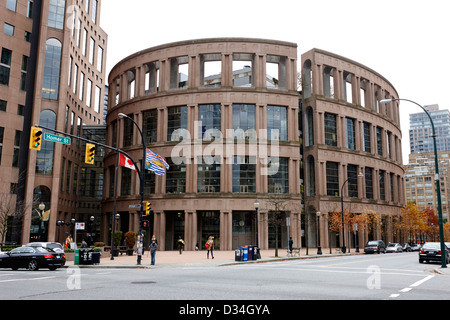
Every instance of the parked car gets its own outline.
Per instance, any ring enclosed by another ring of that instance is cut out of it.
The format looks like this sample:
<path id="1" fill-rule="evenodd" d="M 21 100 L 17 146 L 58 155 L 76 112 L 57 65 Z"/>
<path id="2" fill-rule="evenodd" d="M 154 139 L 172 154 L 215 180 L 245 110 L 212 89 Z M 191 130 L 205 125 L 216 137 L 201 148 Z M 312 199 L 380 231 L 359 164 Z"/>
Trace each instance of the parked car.
<path id="1" fill-rule="evenodd" d="M 374 240 L 372 241 L 368 241 L 365 246 L 364 251 L 366 253 L 376 253 L 380 254 L 381 252 L 386 253 L 385 243 L 381 240 Z"/>
<path id="2" fill-rule="evenodd" d="M 407 243 L 403 243 L 402 245 L 401 243 L 402 249 L 402 251 L 405 252 L 405 251 L 407 252 L 411 252 L 412 250 L 411 251 L 411 246 Z"/>
<path id="3" fill-rule="evenodd" d="M 46 248 L 51 249 L 56 252 L 60 253 L 64 253 L 64 250 L 62 245 L 58 242 L 32 242 L 27 244 L 26 245 L 26 246 L 31 247 L 42 247 Z"/>
<path id="4" fill-rule="evenodd" d="M 0 268 L 11 268 L 14 270 L 21 268 L 26 268 L 32 271 L 37 270 L 40 268 L 48 268 L 51 270 L 55 270 L 60 267 L 64 266 L 66 261 L 65 254 L 56 252 L 50 249 L 41 247 L 34 247 L 25 246 L 16 248 L 6 253 L 2 253 L 0 256 Z"/>
<path id="5" fill-rule="evenodd" d="M 435 261 L 440 262 L 441 260 L 441 253 L 442 255 L 440 242 L 426 242 L 422 247 L 419 252 L 419 262 L 422 263 L 425 261 L 427 262 L 431 261 Z M 450 262 L 449 249 L 447 245 L 445 245 L 445 251 L 446 263 L 449 264 Z"/>
<path id="6" fill-rule="evenodd" d="M 386 246 L 386 251 L 387 253 L 394 252 L 394 253 L 397 252 L 401 252 L 403 251 L 402 246 L 398 243 L 389 243 L 387 247 Z"/>
<path id="7" fill-rule="evenodd" d="M 421 247 L 421 245 L 419 244 L 414 244 L 412 245 L 411 246 L 411 251 L 419 251 Z"/>

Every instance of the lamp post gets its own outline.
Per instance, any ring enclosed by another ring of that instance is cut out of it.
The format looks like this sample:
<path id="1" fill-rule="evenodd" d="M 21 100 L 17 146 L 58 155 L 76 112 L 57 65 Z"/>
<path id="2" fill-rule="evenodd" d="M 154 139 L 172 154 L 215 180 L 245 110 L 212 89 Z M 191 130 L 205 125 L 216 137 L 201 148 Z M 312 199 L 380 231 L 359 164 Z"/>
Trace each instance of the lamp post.
<path id="1" fill-rule="evenodd" d="M 42 201 L 39 205 L 39 209 L 41 212 L 41 214 L 39 218 L 38 235 L 38 241 L 41 241 L 41 228 L 43 215 L 44 213 L 45 205 Z"/>
<path id="2" fill-rule="evenodd" d="M 58 228 L 57 242 L 59 242 L 60 232 L 60 227 L 63 226 L 64 226 L 65 222 L 62 220 L 58 220 L 56 223 L 56 224 Z"/>
<path id="3" fill-rule="evenodd" d="M 130 117 L 120 112 L 118 115 L 119 118 L 127 118 L 132 121 L 132 122 L 138 129 L 141 136 L 143 150 L 142 161 L 142 167 L 140 173 L 140 195 L 141 199 L 140 208 L 139 231 L 138 236 L 139 241 L 138 245 L 137 260 L 137 264 L 140 265 L 141 264 L 142 252 L 143 241 L 142 224 L 144 212 L 143 206 L 144 196 L 145 172 L 146 150 L 146 146 L 143 134 L 138 124 Z"/>
<path id="4" fill-rule="evenodd" d="M 398 99 L 393 98 L 391 99 L 384 99 L 380 101 L 380 104 L 384 104 L 395 101 L 399 101 L 401 100 L 410 102 L 418 106 L 424 110 L 430 121 L 432 129 L 432 134 L 434 150 L 435 162 L 435 181 L 437 198 L 438 210 L 439 225 L 440 241 L 441 252 L 446 253 L 446 247 L 444 241 L 443 221 L 442 216 L 442 212 L 441 193 L 440 188 L 439 169 L 439 165 L 437 149 L 435 128 L 434 123 L 431 116 L 427 110 L 421 105 L 411 100 L 398 98 Z M 441 268 L 447 268 L 446 263 L 446 258 L 445 254 L 441 254 Z"/>
<path id="5" fill-rule="evenodd" d="M 320 242 L 320 220 L 321 212 L 319 211 L 316 212 L 317 218 L 317 231 L 318 237 L 317 235 L 318 241 L 317 239 L 318 243 L 317 252 L 318 255 L 322 255 L 322 252 Z"/>
<path id="6" fill-rule="evenodd" d="M 258 215 L 259 201 L 256 199 L 254 203 L 255 212 L 255 216 L 256 230 L 255 228 L 256 236 L 256 247 L 259 248 L 259 239 L 258 230 L 258 220 L 259 222 Z"/>
<path id="7" fill-rule="evenodd" d="M 114 260 L 114 247 L 115 233 L 115 229 L 116 221 L 118 221 L 120 217 L 120 215 L 121 214 L 117 213 L 112 217 L 112 233 L 111 250 L 111 255 L 110 260 Z"/>
<path id="8" fill-rule="evenodd" d="M 341 191 L 341 204 L 342 222 L 342 238 L 343 242 L 342 249 L 342 253 L 346 253 L 345 238 L 344 229 L 345 231 L 344 224 L 344 206 L 343 195 L 343 191 L 345 184 L 352 178 L 350 177 L 342 184 Z M 357 177 L 362 178 L 360 177 L 364 177 L 364 176 L 361 171 Z"/>

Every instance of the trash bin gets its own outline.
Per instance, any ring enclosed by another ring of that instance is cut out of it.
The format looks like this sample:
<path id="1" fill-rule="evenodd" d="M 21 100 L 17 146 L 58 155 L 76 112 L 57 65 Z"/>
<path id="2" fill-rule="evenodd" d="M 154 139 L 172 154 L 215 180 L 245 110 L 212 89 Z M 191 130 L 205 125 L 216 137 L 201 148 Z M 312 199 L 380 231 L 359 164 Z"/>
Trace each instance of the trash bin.
<path id="1" fill-rule="evenodd" d="M 79 259 L 79 263 L 83 265 L 91 265 L 92 263 L 92 257 L 93 249 L 80 249 Z"/>
<path id="2" fill-rule="evenodd" d="M 99 264 L 100 264 L 100 256 L 101 256 L 100 252 L 92 252 L 92 264 L 96 265 Z"/>
<path id="3" fill-rule="evenodd" d="M 80 251 L 79 249 L 75 249 L 74 259 L 74 263 L 75 265 L 79 265 L 79 258 L 80 254 L 79 250 Z"/>
<path id="4" fill-rule="evenodd" d="M 243 257 L 242 261 L 248 261 L 248 248 L 244 246 L 241 246 L 240 249 L 242 249 L 242 257 Z"/>
<path id="5" fill-rule="evenodd" d="M 235 261 L 243 261 L 243 249 L 239 248 L 235 250 Z"/>
<path id="6" fill-rule="evenodd" d="M 248 249 L 248 261 L 250 261 L 254 260 L 253 255 L 254 257 L 254 246 L 252 245 L 248 245 L 246 246 Z"/>

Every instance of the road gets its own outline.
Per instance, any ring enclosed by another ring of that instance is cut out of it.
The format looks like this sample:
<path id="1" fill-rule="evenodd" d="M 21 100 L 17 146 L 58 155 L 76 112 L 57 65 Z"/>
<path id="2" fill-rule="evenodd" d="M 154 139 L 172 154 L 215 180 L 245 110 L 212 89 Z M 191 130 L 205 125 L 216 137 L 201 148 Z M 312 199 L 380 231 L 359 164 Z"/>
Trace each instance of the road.
<path id="1" fill-rule="evenodd" d="M 432 272 L 439 264 L 418 264 L 417 253 L 343 256 L 252 264 L 244 264 L 216 267 L 170 267 L 150 269 L 127 269 L 83 268 L 73 267 L 50 271 L 44 269 L 33 272 L 23 270 L 15 271 L 0 268 L 0 300 L 19 300 L 150 300 L 194 300 L 198 301 L 213 300 L 233 301 L 253 300 L 257 301 L 268 300 L 448 300 L 450 296 L 450 276 Z"/>

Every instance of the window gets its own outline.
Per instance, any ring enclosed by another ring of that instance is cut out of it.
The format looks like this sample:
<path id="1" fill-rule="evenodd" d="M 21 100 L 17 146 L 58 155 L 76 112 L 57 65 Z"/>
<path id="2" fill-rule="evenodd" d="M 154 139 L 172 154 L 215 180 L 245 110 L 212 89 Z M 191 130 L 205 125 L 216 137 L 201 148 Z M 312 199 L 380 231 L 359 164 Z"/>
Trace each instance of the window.
<path id="1" fill-rule="evenodd" d="M 8 49 L 2 47 L 2 51 L 0 61 L 0 84 L 9 86 L 10 71 L 12 54 L 12 51 Z"/>
<path id="2" fill-rule="evenodd" d="M 386 200 L 385 187 L 385 171 L 383 170 L 379 170 L 379 182 L 380 196 L 380 200 Z"/>
<path id="3" fill-rule="evenodd" d="M 87 43 L 88 35 L 88 31 L 84 28 L 83 32 L 83 36 L 82 53 L 85 57 L 86 55 Z"/>
<path id="4" fill-rule="evenodd" d="M 311 97 L 313 91 L 312 76 L 312 65 L 310 60 L 306 60 L 303 65 L 302 81 L 303 87 L 303 95 L 305 99 Z"/>
<path id="5" fill-rule="evenodd" d="M 89 55 L 89 62 L 92 66 L 94 63 L 94 58 L 95 44 L 95 40 L 91 37 L 90 36 L 90 40 Z"/>
<path id="6" fill-rule="evenodd" d="M 267 108 L 267 140 L 276 140 L 287 141 L 288 137 L 287 136 L 287 108 L 280 106 L 272 106 L 268 105 Z"/>
<path id="7" fill-rule="evenodd" d="M 84 89 L 85 75 L 82 71 L 80 74 L 80 79 L 79 96 L 78 95 L 79 99 L 79 100 L 83 101 L 84 97 Z"/>
<path id="8" fill-rule="evenodd" d="M 2 154 L 3 145 L 4 131 L 4 127 L 0 127 L 0 162 L 1 164 Z"/>
<path id="9" fill-rule="evenodd" d="M 329 196 L 333 196 L 338 197 L 339 195 L 339 181 L 338 166 L 339 164 L 335 162 L 327 162 L 326 165 L 326 175 L 327 191 L 327 195 Z"/>
<path id="10" fill-rule="evenodd" d="M 179 129 L 187 129 L 187 106 L 178 106 L 174 107 L 169 107 L 168 110 L 168 141 L 179 141 L 183 139 L 183 133 Z"/>
<path id="11" fill-rule="evenodd" d="M 366 107 L 366 86 L 368 82 L 366 79 L 361 79 L 360 82 L 360 97 L 361 105 L 362 107 Z"/>
<path id="12" fill-rule="evenodd" d="M 43 79 L 42 92 L 42 97 L 53 100 L 58 100 L 59 87 L 60 67 L 61 60 L 62 46 L 60 41 L 56 39 L 52 38 L 47 40 L 46 45 L 45 62 Z"/>
<path id="13" fill-rule="evenodd" d="M 334 98 L 334 68 L 327 66 L 323 69 L 323 81 L 324 93 L 325 97 L 330 98 Z"/>
<path id="14" fill-rule="evenodd" d="M 25 90 L 26 88 L 26 79 L 27 73 L 28 57 L 24 55 L 22 57 L 21 73 L 20 86 L 20 90 Z"/>
<path id="15" fill-rule="evenodd" d="M 307 176 L 306 178 L 307 183 L 306 188 L 306 195 L 309 196 L 315 196 L 316 192 L 315 191 L 315 172 L 314 157 L 310 156 L 309 155 L 307 161 L 306 166 L 306 170 L 305 172 Z"/>
<path id="16" fill-rule="evenodd" d="M 42 140 L 41 149 L 40 151 L 37 151 L 36 162 L 36 173 L 46 175 L 52 175 L 53 171 L 53 163 L 54 145 L 55 143 L 50 141 Z M 40 115 L 40 119 L 39 123 L 44 126 L 52 129 L 56 129 L 56 115 L 53 111 L 49 110 L 43 110 Z"/>
<path id="17" fill-rule="evenodd" d="M 152 62 L 145 65 L 146 74 L 145 75 L 145 94 L 155 93 L 159 91 L 159 61 L 154 61 L 156 62 Z"/>
<path id="18" fill-rule="evenodd" d="M 166 172 L 166 193 L 184 193 L 186 186 L 186 168 L 185 161 L 184 157 L 176 158 L 171 157 L 166 159 L 170 167 Z M 175 161 L 180 164 L 175 164 L 174 161 Z"/>
<path id="19" fill-rule="evenodd" d="M 365 176 L 366 194 L 366 198 L 369 199 L 373 199 L 373 181 L 372 170 L 374 169 L 366 167 L 365 170 Z"/>
<path id="20" fill-rule="evenodd" d="M 133 127 L 134 129 L 133 123 L 132 121 L 128 119 L 124 119 L 123 122 L 124 130 L 123 141 L 123 145 L 124 147 L 131 146 L 133 143 Z M 128 114 L 128 118 L 129 116 L 132 120 L 134 118 L 133 114 Z"/>
<path id="21" fill-rule="evenodd" d="M 183 56 L 176 58 L 170 58 L 170 89 L 187 89 L 188 85 L 189 73 L 189 56 Z"/>
<path id="22" fill-rule="evenodd" d="M 27 12 L 26 16 L 27 18 L 31 18 L 32 17 L 33 1 L 34 0 L 29 0 L 28 3 L 27 8 Z"/>
<path id="23" fill-rule="evenodd" d="M 96 85 L 95 92 L 94 110 L 94 111 L 98 113 L 100 112 L 101 103 L 103 99 L 101 97 L 101 88 L 97 86 Z"/>
<path id="24" fill-rule="evenodd" d="M 337 133 L 336 116 L 335 114 L 325 113 L 324 117 L 325 127 L 325 144 L 329 146 L 337 146 Z"/>
<path id="25" fill-rule="evenodd" d="M 234 53 L 233 56 L 232 68 L 233 78 L 233 86 L 238 87 L 253 87 L 254 83 L 253 82 L 254 75 L 253 74 L 253 70 L 254 58 L 253 54 L 238 53 Z"/>
<path id="26" fill-rule="evenodd" d="M 237 136 L 237 139 L 256 139 L 255 120 L 256 119 L 255 112 L 255 105 L 241 104 L 233 104 L 233 127 L 235 136 Z"/>
<path id="27" fill-rule="evenodd" d="M 208 104 L 204 105 L 199 105 L 199 120 L 198 118 L 199 124 L 199 139 L 205 139 L 207 140 L 217 136 L 217 132 L 221 130 L 221 104 Z"/>
<path id="28" fill-rule="evenodd" d="M 347 167 L 347 176 L 349 180 L 348 181 L 348 196 L 350 197 L 357 198 L 358 196 L 358 182 L 357 167 L 358 166 L 349 164 Z"/>
<path id="29" fill-rule="evenodd" d="M 87 107 L 91 107 L 92 93 L 93 82 L 92 82 L 89 78 L 87 82 L 86 95 L 86 105 Z"/>
<path id="30" fill-rule="evenodd" d="M 377 154 L 381 156 L 382 156 L 382 151 L 383 147 L 382 142 L 382 128 L 378 127 L 376 127 L 377 146 Z"/>
<path id="31" fill-rule="evenodd" d="M 153 143 L 157 141 L 157 129 L 158 115 L 158 111 L 157 109 L 153 109 L 148 111 L 143 112 L 143 133 L 146 145 L 150 144 L 148 143 Z"/>
<path id="32" fill-rule="evenodd" d="M 15 12 L 16 11 L 17 1 L 18 0 L 7 0 L 6 3 L 6 8 L 10 10 Z"/>
<path id="33" fill-rule="evenodd" d="M 126 169 L 127 168 L 122 168 L 121 181 L 121 195 L 123 196 L 132 194 L 131 193 L 131 176 L 132 170 Z M 96 172 L 94 171 L 93 171 L 94 173 Z"/>
<path id="34" fill-rule="evenodd" d="M 103 48 L 100 46 L 98 46 L 97 55 L 97 70 L 100 72 L 102 72 L 103 68 Z"/>
<path id="35" fill-rule="evenodd" d="M 267 55 L 266 58 L 266 88 L 275 88 L 286 89 L 286 57 L 279 56 Z"/>
<path id="36" fill-rule="evenodd" d="M 353 103 L 352 81 L 352 74 L 348 73 L 349 72 L 344 72 L 343 75 L 344 89 L 343 87 L 344 93 L 344 99 L 349 103 Z"/>
<path id="37" fill-rule="evenodd" d="M 371 152 L 371 124 L 369 123 L 363 122 L 363 150 L 366 152 Z"/>
<path id="38" fill-rule="evenodd" d="M 207 164 L 202 157 L 198 160 L 197 171 L 198 171 L 197 178 L 197 193 L 215 193 L 220 192 L 220 164 L 218 163 Z"/>
<path id="39" fill-rule="evenodd" d="M 222 65 L 221 58 L 221 54 L 205 54 L 201 56 L 201 71 L 200 69 L 201 85 L 204 87 L 221 87 L 221 69 Z"/>
<path id="40" fill-rule="evenodd" d="M 350 118 L 346 118 L 346 138 L 347 148 L 353 150 L 355 150 L 355 120 Z"/>
<path id="41" fill-rule="evenodd" d="M 92 11 L 92 22 L 93 20 L 94 24 L 96 24 L 97 16 L 97 10 L 98 4 L 98 0 L 93 0 Z"/>
<path id="42" fill-rule="evenodd" d="M 18 167 L 19 163 L 19 157 L 20 145 L 20 141 L 21 131 L 17 130 L 15 132 L 14 145 L 13 158 L 12 167 Z"/>
<path id="43" fill-rule="evenodd" d="M 0 100 L 0 111 L 6 112 L 7 105 L 7 101 L 3 100 Z"/>
<path id="44" fill-rule="evenodd" d="M 234 156 L 234 161 L 232 167 L 232 193 L 256 193 L 256 157 L 242 156 Z"/>
<path id="45" fill-rule="evenodd" d="M 310 146 L 314 145 L 314 126 L 313 115 L 313 111 L 311 107 L 308 107 L 308 108 L 305 115 L 305 146 Z"/>
<path id="46" fill-rule="evenodd" d="M 276 158 L 278 159 L 271 158 L 271 168 L 274 168 L 278 167 L 276 174 L 268 175 L 268 193 L 279 193 L 284 194 L 289 193 L 289 177 L 288 162 L 288 158 Z"/>
<path id="47" fill-rule="evenodd" d="M 75 94 L 77 93 L 78 79 L 78 66 L 79 65 L 75 64 L 74 73 L 73 90 L 74 95 Z"/>
<path id="48" fill-rule="evenodd" d="M 4 23 L 4 33 L 10 36 L 14 36 L 14 32 L 15 28 L 14 26 L 7 23 Z"/>
<path id="49" fill-rule="evenodd" d="M 65 1 L 66 0 L 50 0 L 49 8 L 48 25 L 50 27 L 51 27 L 63 30 L 64 26 L 65 2 Z"/>

